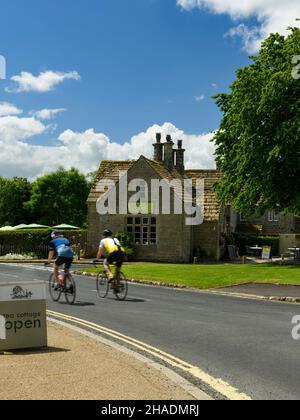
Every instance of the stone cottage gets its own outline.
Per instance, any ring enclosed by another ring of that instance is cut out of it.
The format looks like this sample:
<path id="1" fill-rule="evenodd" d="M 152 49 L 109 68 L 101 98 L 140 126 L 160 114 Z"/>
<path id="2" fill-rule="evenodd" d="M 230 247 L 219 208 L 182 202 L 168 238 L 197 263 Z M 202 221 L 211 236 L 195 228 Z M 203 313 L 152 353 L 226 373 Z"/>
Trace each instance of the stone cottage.
<path id="1" fill-rule="evenodd" d="M 225 211 L 219 207 L 213 187 L 220 176 L 219 172 L 215 170 L 185 170 L 183 142 L 179 140 L 176 149 L 170 135 L 163 143 L 161 134 L 157 134 L 154 146 L 154 155 L 152 160 L 142 156 L 138 160 L 120 161 L 105 161 L 101 163 L 88 199 L 88 253 L 91 258 L 96 254 L 103 230 L 108 228 L 115 232 L 129 232 L 132 236 L 135 244 L 137 260 L 161 262 L 192 262 L 194 255 L 201 255 L 217 260 L 222 257 L 224 250 L 223 234 L 229 226 L 230 222 Z M 178 210 L 186 196 L 191 206 L 201 206 L 202 212 L 202 218 L 200 223 L 187 223 L 187 214 Z M 202 185 L 201 201 L 197 201 L 197 185 Z M 162 207 L 168 197 L 170 203 L 168 212 Z M 189 194 L 183 193 L 183 185 L 189 185 Z M 159 185 L 158 194 L 154 194 L 153 185 Z M 170 192 L 165 194 L 164 188 L 171 185 Z M 111 203 L 109 211 L 105 212 L 103 208 L 109 207 Z M 134 197 L 138 198 L 135 205 Z"/>

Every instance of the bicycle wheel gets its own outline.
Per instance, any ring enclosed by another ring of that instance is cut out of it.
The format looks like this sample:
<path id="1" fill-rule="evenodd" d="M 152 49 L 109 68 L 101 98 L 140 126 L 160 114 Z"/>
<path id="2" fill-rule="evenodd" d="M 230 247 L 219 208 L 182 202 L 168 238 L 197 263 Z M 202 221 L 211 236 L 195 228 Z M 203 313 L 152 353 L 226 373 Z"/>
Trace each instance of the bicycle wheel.
<path id="1" fill-rule="evenodd" d="M 106 298 L 108 294 L 109 290 L 109 283 L 107 277 L 104 273 L 99 273 L 97 277 L 96 284 L 97 292 L 99 297 L 102 298 Z"/>
<path id="2" fill-rule="evenodd" d="M 65 278 L 65 297 L 68 304 L 72 305 L 75 303 L 76 297 L 76 285 L 75 281 L 71 275 L 69 274 L 67 274 Z"/>
<path id="3" fill-rule="evenodd" d="M 127 279 L 123 273 L 120 273 L 119 276 L 116 281 L 117 281 L 117 285 L 115 291 L 114 289 L 114 293 L 116 297 L 119 301 L 125 301 L 126 298 L 128 293 L 128 283 Z"/>
<path id="4" fill-rule="evenodd" d="M 54 274 L 51 274 L 50 278 L 49 279 L 49 289 L 50 295 L 52 299 L 54 302 L 58 302 L 60 299 L 62 291 L 60 286 L 58 284 L 56 278 Z"/>

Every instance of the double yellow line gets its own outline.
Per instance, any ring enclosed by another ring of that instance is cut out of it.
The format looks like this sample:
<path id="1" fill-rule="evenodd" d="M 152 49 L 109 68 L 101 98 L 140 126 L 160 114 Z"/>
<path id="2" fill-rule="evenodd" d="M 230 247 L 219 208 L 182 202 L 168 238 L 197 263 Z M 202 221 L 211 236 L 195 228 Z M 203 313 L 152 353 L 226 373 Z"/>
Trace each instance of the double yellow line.
<path id="1" fill-rule="evenodd" d="M 120 342 L 125 343 L 148 354 L 153 356 L 173 367 L 181 370 L 189 374 L 208 385 L 220 394 L 231 400 L 251 400 L 251 398 L 245 394 L 240 392 L 236 389 L 221 379 L 214 378 L 203 371 L 198 367 L 192 365 L 157 348 L 130 337 L 118 332 L 82 319 L 48 310 L 47 314 L 51 319 L 51 317 L 73 323 L 89 329 L 93 331 L 112 338 Z"/>

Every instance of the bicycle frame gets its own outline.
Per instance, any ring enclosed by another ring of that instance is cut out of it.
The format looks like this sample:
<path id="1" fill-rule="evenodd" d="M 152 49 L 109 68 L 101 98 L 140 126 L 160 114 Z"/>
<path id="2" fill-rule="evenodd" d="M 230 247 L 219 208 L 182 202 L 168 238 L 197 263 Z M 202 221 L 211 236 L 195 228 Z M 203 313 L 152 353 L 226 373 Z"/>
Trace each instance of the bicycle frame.
<path id="1" fill-rule="evenodd" d="M 109 290 L 110 285 L 117 299 L 122 301 L 126 299 L 128 291 L 128 284 L 126 278 L 122 272 L 120 267 L 115 266 L 115 273 L 112 279 L 108 279 L 108 274 L 106 270 L 100 271 L 97 277 L 97 289 L 99 297 L 104 298 L 108 296 Z M 107 283 L 107 287 L 105 287 L 105 283 L 99 283 L 101 277 L 106 279 Z M 100 294 L 99 288 L 99 284 L 101 284 L 104 288 L 103 292 Z M 100 267 L 94 263 L 95 269 Z M 122 291 L 125 294 L 122 298 L 120 294 L 122 295 Z"/>
<path id="2" fill-rule="evenodd" d="M 51 273 L 49 280 L 49 289 L 51 298 L 54 302 L 58 302 L 60 299 L 62 294 L 64 294 L 68 304 L 73 305 L 76 299 L 76 285 L 75 281 L 70 273 L 69 269 L 64 268 L 64 281 L 62 282 L 58 279 L 56 277 L 54 273 Z M 62 272 L 62 270 L 59 270 L 60 275 Z"/>
<path id="3" fill-rule="evenodd" d="M 64 275 L 64 279 L 63 283 L 60 282 L 59 278 L 57 279 L 59 284 L 62 284 L 64 287 L 65 285 L 66 278 L 69 274 L 70 276 L 70 269 L 64 268 L 62 271 L 59 267 L 59 277 L 62 273 Z"/>

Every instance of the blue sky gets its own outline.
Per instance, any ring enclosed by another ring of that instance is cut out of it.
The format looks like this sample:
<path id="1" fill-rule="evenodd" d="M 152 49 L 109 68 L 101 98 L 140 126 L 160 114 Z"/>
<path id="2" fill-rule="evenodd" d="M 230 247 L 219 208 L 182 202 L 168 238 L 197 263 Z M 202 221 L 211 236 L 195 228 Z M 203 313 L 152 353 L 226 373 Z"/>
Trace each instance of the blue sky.
<path id="1" fill-rule="evenodd" d="M 182 135 L 200 136 L 217 129 L 221 116 L 211 96 L 216 93 L 227 91 L 235 76 L 236 69 L 249 64 L 248 53 L 245 49 L 245 37 L 224 36 L 232 28 L 243 22 L 250 28 L 257 24 L 256 12 L 245 14 L 237 21 L 230 11 L 217 11 L 208 7 L 195 7 L 198 0 L 150 0 L 2 0 L 0 23 L 0 52 L 7 60 L 7 80 L 0 80 L 0 103 L 13 105 L 24 112 L 14 113 L 10 121 L 10 140 L 25 143 L 28 151 L 30 146 L 56 147 L 67 137 L 64 146 L 73 139 L 72 134 L 97 133 L 106 141 L 116 145 L 132 142 L 132 138 L 157 125 L 170 130 L 170 123 Z M 17 90 L 11 78 L 25 72 L 37 77 L 42 73 L 51 71 L 67 74 L 76 73 L 78 77 L 71 77 L 43 92 Z M 50 120 L 39 120 L 44 127 L 37 127 L 38 116 L 29 115 L 30 111 L 37 111 L 45 109 L 66 109 Z M 29 118 L 34 119 L 35 128 L 25 135 L 13 136 L 11 125 L 22 120 L 22 126 L 30 123 Z M 18 166 L 4 173 L 8 175 L 21 173 L 32 177 L 44 171 L 41 162 L 35 174 Z M 7 120 L 4 120 L 2 135 L 7 133 Z M 123 148 L 124 158 L 127 152 Z"/>

